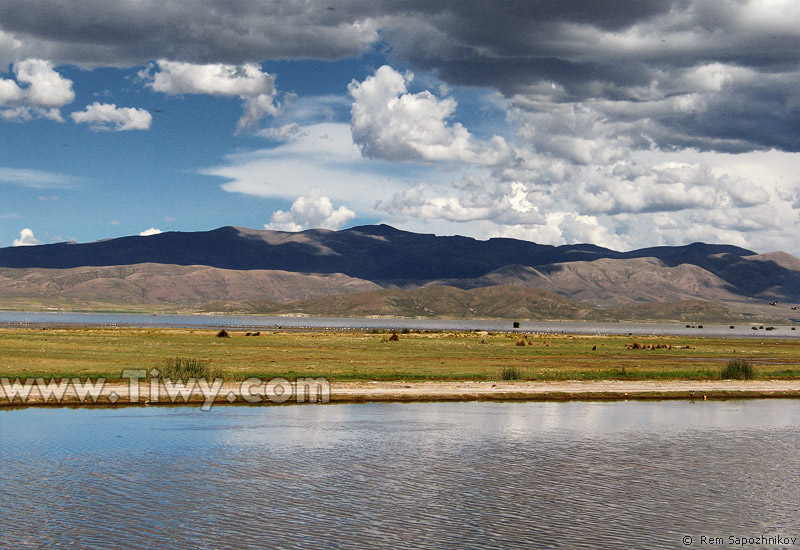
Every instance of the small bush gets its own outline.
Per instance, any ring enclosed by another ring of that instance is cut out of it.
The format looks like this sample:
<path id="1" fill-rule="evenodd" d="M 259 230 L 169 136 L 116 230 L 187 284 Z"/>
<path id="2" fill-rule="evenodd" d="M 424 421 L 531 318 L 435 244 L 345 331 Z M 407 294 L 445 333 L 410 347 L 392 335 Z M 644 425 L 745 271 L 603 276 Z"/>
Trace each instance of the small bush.
<path id="1" fill-rule="evenodd" d="M 756 372 L 753 366 L 746 361 L 737 359 L 729 361 L 725 367 L 720 371 L 720 379 L 726 380 L 726 379 L 749 380 L 756 378 Z"/>
<path id="2" fill-rule="evenodd" d="M 510 366 L 512 367 L 504 367 L 501 372 L 501 380 L 519 380 L 522 376 L 521 370 L 516 367 Z"/>
<path id="3" fill-rule="evenodd" d="M 180 380 L 184 381 L 190 378 L 201 379 L 205 379 L 224 378 L 224 373 L 218 369 L 212 369 L 205 363 L 193 358 L 185 358 L 175 357 L 167 360 L 164 365 L 160 368 L 159 376 L 163 379 L 169 379 L 175 381 Z"/>

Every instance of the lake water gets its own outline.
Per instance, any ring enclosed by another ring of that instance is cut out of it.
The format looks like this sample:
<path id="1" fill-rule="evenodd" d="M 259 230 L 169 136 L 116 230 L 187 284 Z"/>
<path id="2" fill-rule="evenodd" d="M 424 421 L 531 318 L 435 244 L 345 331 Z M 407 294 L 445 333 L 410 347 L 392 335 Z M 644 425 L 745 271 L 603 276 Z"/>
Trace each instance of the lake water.
<path id="1" fill-rule="evenodd" d="M 216 407 L 206 413 L 190 407 L 103 409 L 24 409 L 0 411 L 1 482 L 0 546 L 16 548 L 150 549 L 155 548 L 392 548 L 480 549 L 505 548 L 711 548 L 700 537 L 722 537 L 729 548 L 729 537 L 773 537 L 773 544 L 751 544 L 745 548 L 799 548 L 780 537 L 800 537 L 800 400 L 751 400 L 729 401 L 366 404 L 263 407 Z"/>
<path id="2" fill-rule="evenodd" d="M 102 326 L 229 328 L 284 329 L 301 328 L 324 329 L 369 329 L 400 330 L 405 328 L 416 330 L 469 330 L 512 331 L 513 322 L 509 320 L 412 319 L 408 318 L 361 318 L 303 317 L 224 315 L 162 315 L 103 313 L 37 312 L 20 312 L 0 311 L 0 326 L 23 327 L 28 326 L 51 325 Z M 664 335 L 751 338 L 776 338 L 787 339 L 800 338 L 800 330 L 791 326 L 776 326 L 771 330 L 754 330 L 750 324 L 726 325 L 693 325 L 689 327 L 680 323 L 616 323 L 533 321 L 522 321 L 519 330 L 525 332 L 579 334 L 589 335 L 604 334 Z"/>

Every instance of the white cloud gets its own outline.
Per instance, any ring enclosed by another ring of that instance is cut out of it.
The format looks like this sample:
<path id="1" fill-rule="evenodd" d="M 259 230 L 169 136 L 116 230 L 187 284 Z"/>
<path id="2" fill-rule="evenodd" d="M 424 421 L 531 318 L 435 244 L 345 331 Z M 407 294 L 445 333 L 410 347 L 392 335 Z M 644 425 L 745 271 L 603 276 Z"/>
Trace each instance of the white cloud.
<path id="1" fill-rule="evenodd" d="M 0 167 L 0 183 L 12 184 L 30 188 L 42 189 L 51 188 L 63 189 L 75 187 L 79 179 L 71 176 L 38 170 Z"/>
<path id="2" fill-rule="evenodd" d="M 547 214 L 541 224 L 533 225 L 520 224 L 516 225 L 490 223 L 485 227 L 490 237 L 499 237 L 523 239 L 543 244 L 558 245 L 580 243 L 589 243 L 615 250 L 627 250 L 632 248 L 631 241 L 609 229 L 601 220 L 594 216 L 581 215 L 573 212 L 556 211 Z"/>
<path id="3" fill-rule="evenodd" d="M 25 97 L 25 93 L 22 88 L 20 88 L 14 80 L 0 79 L 0 105 L 5 105 L 11 103 L 20 101 Z"/>
<path id="4" fill-rule="evenodd" d="M 411 73 L 402 74 L 385 65 L 379 68 L 374 75 L 361 82 L 354 81 L 347 87 L 355 100 L 351 110 L 352 120 L 351 124 L 353 139 L 366 157 L 396 161 L 412 160 L 435 161 L 449 161 L 488 165 L 497 164 L 509 160 L 511 152 L 503 137 L 495 136 L 488 142 L 480 142 L 459 122 L 449 123 L 457 106 L 456 101 L 451 98 L 440 99 L 427 90 L 416 94 L 408 93 L 407 83 L 414 79 Z"/>
<path id="5" fill-rule="evenodd" d="M 228 155 L 224 164 L 200 170 L 202 174 L 224 178 L 226 181 L 220 186 L 226 191 L 265 198 L 281 198 L 293 200 L 300 195 L 308 195 L 313 187 L 320 187 L 325 195 L 336 202 L 343 201 L 360 211 L 372 208 L 375 202 L 385 198 L 386 194 L 402 188 L 404 177 L 417 177 L 413 166 L 400 177 L 391 165 L 382 162 L 365 160 L 352 140 L 349 125 L 340 123 L 322 123 L 308 126 L 300 126 L 294 134 L 294 138 L 274 147 Z"/>
<path id="6" fill-rule="evenodd" d="M 150 228 L 145 230 L 139 233 L 139 236 L 149 236 L 161 234 L 162 232 L 161 230 L 153 227 Z"/>
<path id="7" fill-rule="evenodd" d="M 310 190 L 308 195 L 297 198 L 292 205 L 290 211 L 286 212 L 279 210 L 273 214 L 270 223 L 264 225 L 265 229 L 284 231 L 299 231 L 311 228 L 322 228 L 336 230 L 355 218 L 356 213 L 344 206 L 334 209 L 332 202 L 328 197 L 323 196 L 321 191 L 317 186 Z"/>
<path id="8" fill-rule="evenodd" d="M 138 108 L 128 108 L 118 107 L 114 104 L 101 104 L 95 101 L 83 111 L 71 113 L 71 118 L 77 123 L 88 123 L 93 130 L 112 130 L 116 131 L 135 130 L 148 130 L 152 122 L 152 116 L 147 110 Z"/>
<path id="9" fill-rule="evenodd" d="M 303 131 L 297 123 L 290 123 L 277 128 L 271 128 L 260 131 L 259 135 L 271 140 L 283 142 L 289 141 L 303 136 Z"/>
<path id="10" fill-rule="evenodd" d="M 460 184 L 461 189 L 450 189 L 445 192 L 426 196 L 426 184 L 420 184 L 399 193 L 395 193 L 390 201 L 377 203 L 377 208 L 395 216 L 409 216 L 429 220 L 441 219 L 453 222 L 471 222 L 479 220 L 489 220 L 499 224 L 511 225 L 524 224 L 542 224 L 544 219 L 537 206 L 531 202 L 532 196 L 524 183 L 512 182 L 508 184 L 494 185 L 471 178 L 468 182 Z"/>
<path id="11" fill-rule="evenodd" d="M 238 123 L 238 132 L 257 125 L 264 116 L 277 114 L 278 109 L 274 101 L 277 92 L 274 83 L 274 76 L 262 71 L 258 64 L 252 63 L 234 65 L 218 63 L 210 64 L 195 64 L 161 59 L 144 71 L 140 71 L 140 76 L 148 81 L 151 88 L 156 91 L 172 95 L 177 94 L 203 94 L 241 98 L 244 102 L 243 107 L 244 113 Z"/>
<path id="12" fill-rule="evenodd" d="M 25 228 L 20 231 L 20 238 L 13 240 L 12 246 L 16 247 L 23 246 L 32 246 L 40 244 L 42 242 L 35 238 L 34 234 L 32 230 L 28 228 Z"/>
<path id="13" fill-rule="evenodd" d="M 7 107 L 0 112 L 0 116 L 8 120 L 24 121 L 39 117 L 59 121 L 64 121 L 60 113 L 60 108 L 74 100 L 75 94 L 72 88 L 72 81 L 65 78 L 55 71 L 52 62 L 39 59 L 27 59 L 13 64 L 13 70 L 17 80 L 0 79 L 0 106 Z"/>

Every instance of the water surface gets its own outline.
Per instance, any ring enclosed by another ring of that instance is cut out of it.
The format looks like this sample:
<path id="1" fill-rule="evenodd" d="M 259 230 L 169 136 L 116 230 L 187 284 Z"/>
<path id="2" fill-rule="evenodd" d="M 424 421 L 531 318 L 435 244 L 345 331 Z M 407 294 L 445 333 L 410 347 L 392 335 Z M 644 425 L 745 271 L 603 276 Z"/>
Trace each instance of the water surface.
<path id="1" fill-rule="evenodd" d="M 513 331 L 513 320 L 382 318 L 305 317 L 230 315 L 130 314 L 118 313 L 26 312 L 0 311 L 0 326 L 21 326 L 58 325 L 96 326 L 169 327 L 184 328 L 188 327 L 273 329 L 279 327 L 286 329 L 299 328 L 328 329 L 439 330 L 469 331 L 474 330 L 501 331 Z M 800 338 L 800 330 L 791 326 L 774 326 L 772 330 L 760 329 L 754 330 L 750 324 L 726 325 L 688 325 L 681 323 L 630 323 L 562 321 L 521 321 L 519 331 L 539 333 L 556 333 L 594 335 L 660 335 L 751 338 Z"/>
<path id="2" fill-rule="evenodd" d="M 0 411 L 0 450 L 2 462 L 0 529 L 9 548 L 370 548 L 701 548 L 699 536 L 800 536 L 800 400 L 751 400 L 702 402 L 433 403 L 248 407 L 216 407 L 206 413 L 192 407 L 103 409 L 25 409 Z"/>

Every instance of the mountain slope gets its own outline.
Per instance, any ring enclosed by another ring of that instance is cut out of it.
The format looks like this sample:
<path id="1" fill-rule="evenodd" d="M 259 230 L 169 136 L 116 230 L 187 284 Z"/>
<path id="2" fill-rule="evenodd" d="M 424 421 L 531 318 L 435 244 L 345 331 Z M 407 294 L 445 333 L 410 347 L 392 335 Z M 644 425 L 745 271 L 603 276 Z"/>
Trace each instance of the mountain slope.
<path id="1" fill-rule="evenodd" d="M 452 280 L 441 282 L 462 288 L 474 288 L 492 285 L 528 286 L 548 290 L 585 303 L 607 308 L 635 302 L 673 302 L 697 299 L 725 301 L 735 300 L 739 297 L 731 286 L 722 279 L 695 265 L 683 264 L 671 267 L 654 258 L 614 259 L 605 258 L 589 262 L 584 261 L 554 264 L 535 268 L 516 265 L 503 267 L 476 279 Z"/>
<path id="2" fill-rule="evenodd" d="M 466 290 L 445 286 L 433 286 L 411 290 L 389 289 L 343 296 L 331 296 L 281 305 L 272 303 L 264 304 L 262 309 L 237 303 L 233 309 L 244 309 L 254 313 L 288 313 L 327 316 L 350 316 L 354 317 L 377 316 L 469 318 L 554 319 L 596 320 L 608 317 L 606 313 L 596 308 L 570 300 L 554 293 L 532 288 L 496 286 Z M 206 309 L 215 311 L 221 304 L 210 304 Z"/>
<path id="3" fill-rule="evenodd" d="M 386 316 L 391 317 L 440 318 L 485 318 L 527 320 L 565 320 L 588 321 L 641 320 L 724 322 L 744 320 L 742 316 L 712 302 L 697 300 L 655 304 L 639 303 L 609 310 L 604 310 L 565 298 L 558 294 L 530 287 L 506 286 L 479 287 L 467 290 L 446 286 L 429 286 L 412 290 L 389 289 L 343 296 L 331 296 L 286 304 L 258 301 L 209 303 L 200 310 L 208 312 L 242 312 L 271 315 L 281 314 L 350 317 Z"/>
<path id="4" fill-rule="evenodd" d="M 465 237 L 413 233 L 378 224 L 337 231 L 318 229 L 293 233 L 228 227 L 202 232 L 170 232 L 146 237 L 134 236 L 82 244 L 66 243 L 0 249 L 0 307 L 31 307 L 24 300 L 35 299 L 34 307 L 68 304 L 175 304 L 193 307 L 203 303 L 288 302 L 331 295 L 359 293 L 383 288 L 408 289 L 441 285 L 469 289 L 496 286 L 513 286 L 547 290 L 595 307 L 610 309 L 634 304 L 712 301 L 733 311 L 762 316 L 800 318 L 793 306 L 800 304 L 800 259 L 781 252 L 760 255 L 735 246 L 698 243 L 674 247 L 656 247 L 622 253 L 592 245 L 548 246 L 520 240 L 501 238 L 483 241 Z M 426 311 L 420 294 L 412 302 L 374 302 L 374 312 L 364 305 L 363 314 L 387 314 L 384 310 Z M 438 294 L 436 300 L 453 301 L 460 294 Z M 441 313 L 470 310 L 455 305 Z"/>
<path id="5" fill-rule="evenodd" d="M 161 304 L 194 305 L 214 300 L 271 300 L 282 302 L 301 300 L 334 294 L 345 294 L 380 289 L 375 283 L 352 278 L 341 274 L 305 274 L 271 270 L 236 271 L 202 266 L 184 266 L 157 264 L 139 264 L 107 267 L 82 267 L 67 269 L 28 269 L 0 268 L 0 296 L 4 301 L 25 299 L 35 301 L 86 303 L 102 302 L 124 304 Z"/>

